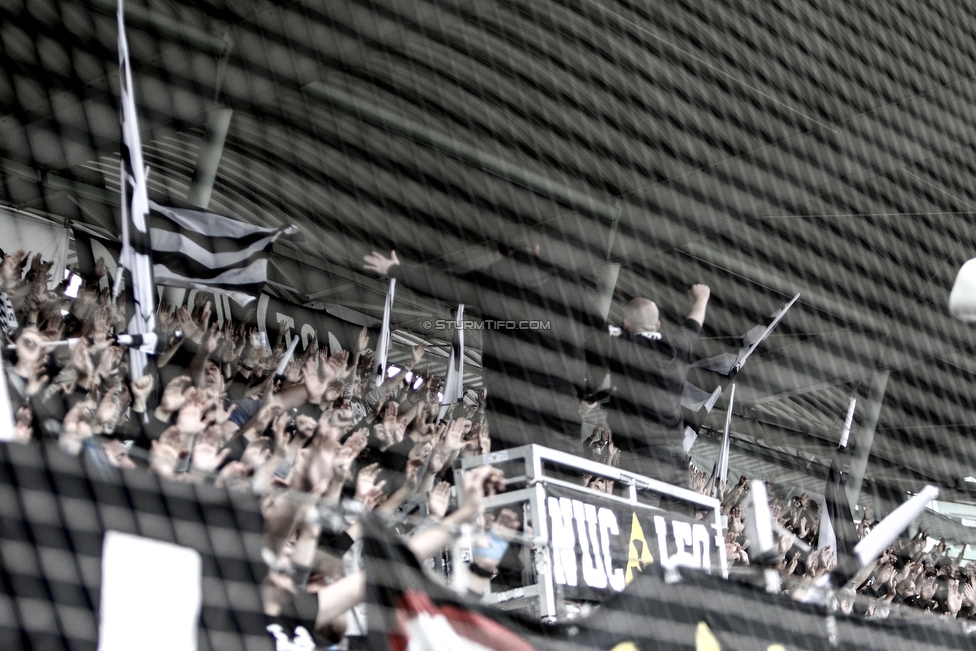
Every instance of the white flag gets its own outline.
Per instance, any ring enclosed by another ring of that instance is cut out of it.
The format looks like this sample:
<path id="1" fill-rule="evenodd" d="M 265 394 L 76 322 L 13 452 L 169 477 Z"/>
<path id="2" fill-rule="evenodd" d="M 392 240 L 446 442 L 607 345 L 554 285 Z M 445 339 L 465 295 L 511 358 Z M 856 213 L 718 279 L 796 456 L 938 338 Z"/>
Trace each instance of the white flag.
<path id="1" fill-rule="evenodd" d="M 386 378 L 386 371 L 390 337 L 390 321 L 395 291 L 396 278 L 390 278 L 384 309 L 384 312 L 380 336 L 377 345 L 375 360 L 375 386 L 380 386 Z"/>

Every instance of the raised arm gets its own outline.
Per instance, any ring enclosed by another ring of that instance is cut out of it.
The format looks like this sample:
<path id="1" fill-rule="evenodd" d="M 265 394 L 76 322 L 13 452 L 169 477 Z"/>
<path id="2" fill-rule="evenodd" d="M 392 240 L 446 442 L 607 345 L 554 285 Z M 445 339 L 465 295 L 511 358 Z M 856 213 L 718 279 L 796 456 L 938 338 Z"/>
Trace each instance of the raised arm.
<path id="1" fill-rule="evenodd" d="M 473 283 L 463 278 L 446 273 L 421 264 L 401 263 L 393 250 L 388 257 L 374 251 L 364 257 L 364 270 L 383 276 L 394 278 L 411 289 L 442 300 L 458 303 L 478 304 L 478 287 Z"/>
<path id="2" fill-rule="evenodd" d="M 707 305 L 710 295 L 710 289 L 707 285 L 701 284 L 696 284 L 691 287 L 688 293 L 694 302 L 687 318 L 696 321 L 701 327 L 704 323 Z"/>

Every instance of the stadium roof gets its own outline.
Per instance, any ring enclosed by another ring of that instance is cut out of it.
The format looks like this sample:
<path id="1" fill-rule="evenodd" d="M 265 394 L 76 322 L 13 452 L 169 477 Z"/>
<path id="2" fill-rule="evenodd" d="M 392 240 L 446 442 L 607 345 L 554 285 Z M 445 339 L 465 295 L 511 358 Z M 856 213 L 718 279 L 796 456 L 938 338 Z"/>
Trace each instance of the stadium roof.
<path id="1" fill-rule="evenodd" d="M 966 2 L 710 2 L 378 0 L 272 1 L 128 0 L 126 18 L 152 198 L 162 203 L 185 203 L 195 172 L 220 158 L 208 208 L 258 224 L 298 224 L 305 243 L 277 247 L 272 289 L 286 300 L 325 308 L 336 305 L 375 317 L 381 313 L 384 283 L 360 273 L 362 255 L 374 247 L 453 269 L 486 263 L 496 233 L 517 222 L 533 223 L 542 235 L 543 255 L 578 270 L 595 287 L 604 287 L 620 263 L 610 314 L 619 321 L 622 303 L 638 294 L 655 297 L 671 325 L 683 318 L 688 283 L 707 282 L 714 292 L 699 352 L 714 355 L 799 292 L 800 300 L 738 375 L 733 468 L 813 487 L 823 478 L 851 396 L 860 398 L 853 439 L 874 431 L 863 498 L 897 499 L 929 482 L 944 488 L 944 499 L 976 501 L 976 412 L 973 329 L 949 317 L 946 298 L 960 264 L 976 255 L 974 142 L 976 138 L 976 9 Z M 113 0 L 3 0 L 0 4 L 0 203 L 108 233 L 117 233 L 119 160 L 117 34 Z M 432 336 L 420 324 L 433 313 L 446 318 L 453 307 L 404 293 L 393 318 L 406 339 Z M 222 149 L 216 107 L 233 110 Z M 721 428 L 718 408 L 705 425 Z"/>

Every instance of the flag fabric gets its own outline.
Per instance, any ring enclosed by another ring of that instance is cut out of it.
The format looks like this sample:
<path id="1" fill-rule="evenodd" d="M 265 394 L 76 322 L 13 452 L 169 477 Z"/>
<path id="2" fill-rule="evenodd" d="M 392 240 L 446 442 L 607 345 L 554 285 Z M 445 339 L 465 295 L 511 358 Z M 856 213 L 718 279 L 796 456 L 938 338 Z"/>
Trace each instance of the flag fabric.
<path id="1" fill-rule="evenodd" d="M 734 404 L 735 384 L 733 384 L 731 389 L 723 433 L 722 441 L 716 463 L 716 490 L 720 483 L 727 481 L 729 465 L 731 427 L 732 413 Z"/>
<path id="2" fill-rule="evenodd" d="M 821 515 L 821 524 L 818 541 L 818 550 L 830 545 L 837 561 L 835 569 L 830 576 L 835 587 L 841 587 L 858 571 L 859 567 L 854 550 L 858 542 L 858 537 L 853 521 L 853 516 L 846 492 L 846 475 L 843 468 L 850 463 L 851 457 L 847 446 L 857 400 L 852 398 L 849 405 L 839 444 L 831 463 L 825 487 Z"/>
<path id="3" fill-rule="evenodd" d="M 504 612 L 467 600 L 430 578 L 412 553 L 390 533 L 382 521 L 374 516 L 364 517 L 364 554 L 367 580 L 366 593 L 370 648 L 376 651 L 404 651 L 408 649 L 425 649 L 431 651 L 524 651 L 539 650 L 582 651 L 589 648 L 577 646 L 571 638 L 574 631 L 569 627 L 557 625 L 550 626 L 540 623 L 537 618 Z"/>
<path id="4" fill-rule="evenodd" d="M 226 296 L 243 306 L 249 304 L 259 294 L 267 279 L 267 267 L 272 245 L 279 237 L 296 235 L 299 231 L 293 226 L 282 228 L 260 227 L 205 211 L 167 207 L 150 202 L 151 216 L 150 228 L 153 269 L 157 282 L 166 285 L 207 291 Z"/>
<path id="5" fill-rule="evenodd" d="M 800 295 L 796 294 L 785 306 L 771 315 L 761 324 L 754 327 L 742 336 L 740 348 L 736 353 L 726 353 L 713 357 L 699 360 L 692 364 L 693 367 L 706 369 L 723 375 L 727 375 L 737 372 L 762 341 L 771 333 L 796 301 Z"/>
<path id="6" fill-rule="evenodd" d="M 933 618 L 869 620 L 859 615 L 847 616 L 831 610 L 797 602 L 779 594 L 769 594 L 761 587 L 738 583 L 698 570 L 679 568 L 666 571 L 654 562 L 638 573 L 626 589 L 601 602 L 588 616 L 560 624 L 541 624 L 538 619 L 468 601 L 429 577 L 409 550 L 392 536 L 379 519 L 372 515 L 364 520 L 364 555 L 366 563 L 369 647 L 378 651 L 416 649 L 438 651 L 478 649 L 588 651 L 730 651 L 738 649 L 832 649 L 866 651 L 932 651 L 948 649 L 972 649 L 973 644 L 960 623 Z"/>
<path id="7" fill-rule="evenodd" d="M 854 551 L 858 538 L 851 509 L 846 494 L 846 474 L 843 467 L 850 462 L 851 455 L 846 447 L 838 447 L 831 462 L 825 487 L 818 548 L 822 549 L 829 544 L 836 554 L 837 564 L 831 578 L 835 587 L 840 587 L 853 577 L 859 568 Z"/>
<path id="8" fill-rule="evenodd" d="M 463 399 L 464 333 L 463 327 L 464 323 L 463 319 L 464 303 L 458 305 L 457 314 L 445 381 L 440 402 L 441 406 L 438 416 L 438 421 L 442 420 L 446 415 L 451 405 Z"/>
<path id="9" fill-rule="evenodd" d="M 155 320 L 156 294 L 151 257 L 151 246 L 148 222 L 149 204 L 146 177 L 147 171 L 144 165 L 124 21 L 123 1 L 119 0 L 117 14 L 121 104 L 121 151 L 120 174 L 122 241 L 121 262 L 125 270 L 126 284 L 130 289 L 126 296 L 132 305 L 132 315 L 127 327 L 128 335 L 142 335 L 145 342 L 140 348 L 130 348 L 130 376 L 134 378 L 142 377 L 150 363 L 145 353 L 155 353 Z M 115 297 L 122 287 L 116 285 Z"/>
<path id="10" fill-rule="evenodd" d="M 854 551 L 862 567 L 867 565 L 880 556 L 883 550 L 909 526 L 927 507 L 930 502 L 938 498 L 940 491 L 936 486 L 926 485 L 922 490 L 900 505 L 880 522 L 861 540 L 857 544 Z"/>
<path id="11" fill-rule="evenodd" d="M 383 319 L 381 327 L 381 332 L 377 343 L 377 347 L 375 355 L 375 373 L 374 384 L 378 387 L 383 383 L 386 377 L 386 371 L 390 338 L 390 321 L 395 292 L 396 278 L 390 278 L 385 301 Z"/>
<path id="12" fill-rule="evenodd" d="M 796 602 L 779 594 L 768 594 L 763 587 L 742 584 L 684 567 L 664 573 L 657 564 L 649 566 L 623 591 L 603 602 L 589 617 L 572 622 L 581 630 L 574 640 L 580 646 L 609 651 L 726 651 L 745 650 L 784 651 L 792 649 L 858 651 L 931 651 L 950 649 L 973 649 L 973 644 L 960 623 L 934 617 L 879 620 L 869 620 L 860 615 L 847 616 L 827 609 Z"/>
<path id="13" fill-rule="evenodd" d="M 738 351 L 734 353 L 728 352 L 709 358 L 699 359 L 691 365 L 682 393 L 681 405 L 685 412 L 685 422 L 695 435 L 699 432 L 705 416 L 710 412 L 729 383 L 751 355 L 776 327 L 800 296 L 796 294 L 789 302 L 768 317 L 760 324 L 752 328 L 741 337 Z"/>

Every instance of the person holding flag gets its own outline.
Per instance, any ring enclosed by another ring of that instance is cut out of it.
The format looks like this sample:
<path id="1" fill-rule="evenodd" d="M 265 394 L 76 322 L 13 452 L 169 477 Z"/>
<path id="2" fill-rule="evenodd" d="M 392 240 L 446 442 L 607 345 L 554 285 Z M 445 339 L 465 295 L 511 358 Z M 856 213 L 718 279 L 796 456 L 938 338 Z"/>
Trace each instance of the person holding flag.
<path id="1" fill-rule="evenodd" d="M 660 331 L 659 309 L 654 302 L 646 298 L 635 298 L 626 305 L 622 333 L 608 338 L 605 363 L 615 389 L 608 405 L 608 421 L 615 445 L 621 449 L 620 467 L 685 488 L 690 488 L 687 458 L 682 447 L 683 423 L 680 400 L 693 349 L 704 321 L 711 289 L 705 284 L 694 284 L 689 291 L 693 304 L 681 329 L 666 336 Z"/>

